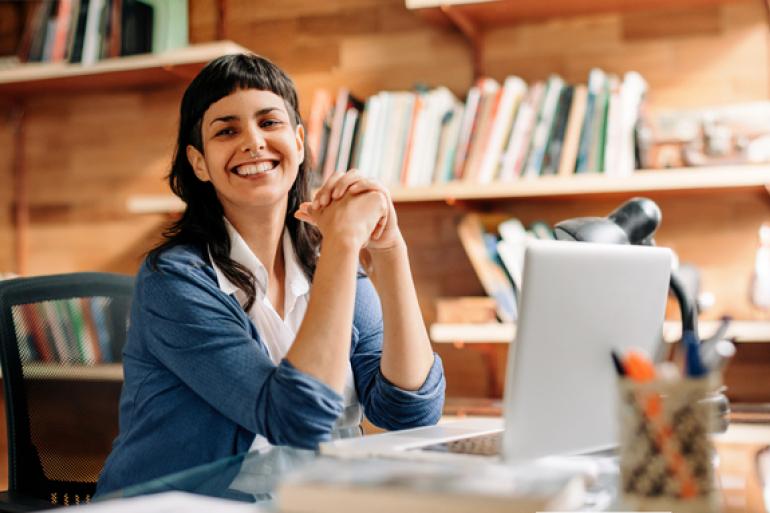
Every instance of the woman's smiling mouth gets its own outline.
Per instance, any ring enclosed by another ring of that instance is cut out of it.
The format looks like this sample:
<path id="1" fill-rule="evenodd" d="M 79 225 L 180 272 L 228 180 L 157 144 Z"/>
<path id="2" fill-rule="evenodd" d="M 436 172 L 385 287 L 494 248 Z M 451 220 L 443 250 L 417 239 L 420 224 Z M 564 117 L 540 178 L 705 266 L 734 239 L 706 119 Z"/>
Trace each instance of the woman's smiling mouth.
<path id="1" fill-rule="evenodd" d="M 240 176 L 251 176 L 266 173 L 276 168 L 279 162 L 278 160 L 270 160 L 256 163 L 250 162 L 232 168 L 232 172 Z"/>

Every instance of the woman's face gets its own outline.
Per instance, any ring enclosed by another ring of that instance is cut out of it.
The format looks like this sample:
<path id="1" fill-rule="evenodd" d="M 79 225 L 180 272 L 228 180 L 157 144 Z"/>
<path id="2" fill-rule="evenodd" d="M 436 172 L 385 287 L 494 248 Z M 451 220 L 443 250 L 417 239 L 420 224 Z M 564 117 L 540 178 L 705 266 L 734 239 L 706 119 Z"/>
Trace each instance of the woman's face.
<path id="1" fill-rule="evenodd" d="M 250 89 L 239 89 L 209 106 L 202 119 L 201 131 L 203 154 L 190 145 L 187 149 L 187 155 L 198 179 L 212 183 L 226 213 L 234 209 L 285 205 L 289 191 L 297 176 L 299 167 L 304 157 L 304 132 L 301 126 L 292 127 L 291 118 L 283 98 L 269 91 Z"/>

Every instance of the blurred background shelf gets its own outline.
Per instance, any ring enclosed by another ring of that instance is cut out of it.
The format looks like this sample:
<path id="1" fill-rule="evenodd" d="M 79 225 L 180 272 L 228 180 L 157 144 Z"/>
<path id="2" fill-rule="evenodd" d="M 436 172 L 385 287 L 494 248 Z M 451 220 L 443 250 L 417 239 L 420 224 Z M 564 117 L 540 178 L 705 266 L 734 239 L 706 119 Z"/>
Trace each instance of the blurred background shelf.
<path id="1" fill-rule="evenodd" d="M 157 54 L 146 54 L 105 59 L 90 65 L 63 63 L 27 63 L 5 69 L 0 69 L 0 95 L 12 97 L 26 97 L 55 92 L 90 92 L 120 88 L 126 89 L 166 85 L 191 79 L 207 62 L 221 55 L 247 51 L 246 49 L 230 41 L 218 41 L 209 43 L 194 45 Z"/>
<path id="2" fill-rule="evenodd" d="M 406 0 L 407 8 L 418 12 L 428 20 L 442 23 L 444 12 L 449 10 L 456 11 L 477 27 L 495 27 L 531 21 L 560 17 L 618 12 L 640 11 L 666 7 L 694 8 L 729 3 L 734 0 L 585 0 L 578 1 L 570 0 Z"/>
<path id="3" fill-rule="evenodd" d="M 62 380 L 85 381 L 108 381 L 123 382 L 123 371 L 122 364 L 116 363 L 92 365 L 66 365 L 56 364 L 36 363 L 25 365 L 24 369 L 25 373 L 25 378 L 39 380 Z"/>

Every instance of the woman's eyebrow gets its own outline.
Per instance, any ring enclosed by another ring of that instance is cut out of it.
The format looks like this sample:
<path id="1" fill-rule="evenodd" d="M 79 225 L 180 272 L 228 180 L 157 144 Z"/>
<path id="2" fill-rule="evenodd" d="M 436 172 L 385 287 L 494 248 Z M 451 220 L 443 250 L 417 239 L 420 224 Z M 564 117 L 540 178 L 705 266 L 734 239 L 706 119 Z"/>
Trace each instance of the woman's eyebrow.
<path id="1" fill-rule="evenodd" d="M 227 115 L 225 116 L 217 117 L 210 122 L 210 125 L 212 125 L 216 122 L 228 122 L 238 120 L 238 116 L 234 115 Z M 281 109 L 277 107 L 267 107 L 256 111 L 255 116 L 257 117 L 262 116 L 271 112 L 276 111 L 280 111 Z"/>
<path id="2" fill-rule="evenodd" d="M 239 119 L 238 118 L 238 116 L 234 115 L 225 115 L 227 116 L 223 116 L 213 119 L 210 123 L 210 125 L 212 125 L 216 122 L 227 122 L 235 120 Z"/>

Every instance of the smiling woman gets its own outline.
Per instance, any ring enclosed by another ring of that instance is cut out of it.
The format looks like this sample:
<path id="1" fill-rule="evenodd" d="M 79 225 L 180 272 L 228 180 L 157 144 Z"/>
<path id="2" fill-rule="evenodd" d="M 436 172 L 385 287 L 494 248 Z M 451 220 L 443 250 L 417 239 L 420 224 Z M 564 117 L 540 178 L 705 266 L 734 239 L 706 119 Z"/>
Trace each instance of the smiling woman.
<path id="1" fill-rule="evenodd" d="M 99 494 L 244 451 L 282 444 L 310 448 L 332 438 L 359 435 L 363 415 L 381 428 L 398 429 L 436 423 L 442 411 L 445 383 L 440 359 L 432 353 L 418 305 L 404 243 L 388 191 L 353 172 L 333 174 L 310 202 L 310 168 L 296 91 L 290 78 L 270 61 L 252 54 L 224 56 L 209 63 L 191 83 L 182 98 L 177 146 L 169 176 L 170 189 L 187 204 L 183 216 L 164 233 L 165 241 L 150 252 L 138 275 L 128 337 L 123 356 L 125 378 L 120 407 L 120 431 L 98 483 Z M 359 255 L 366 256 L 367 275 L 360 271 Z"/>

